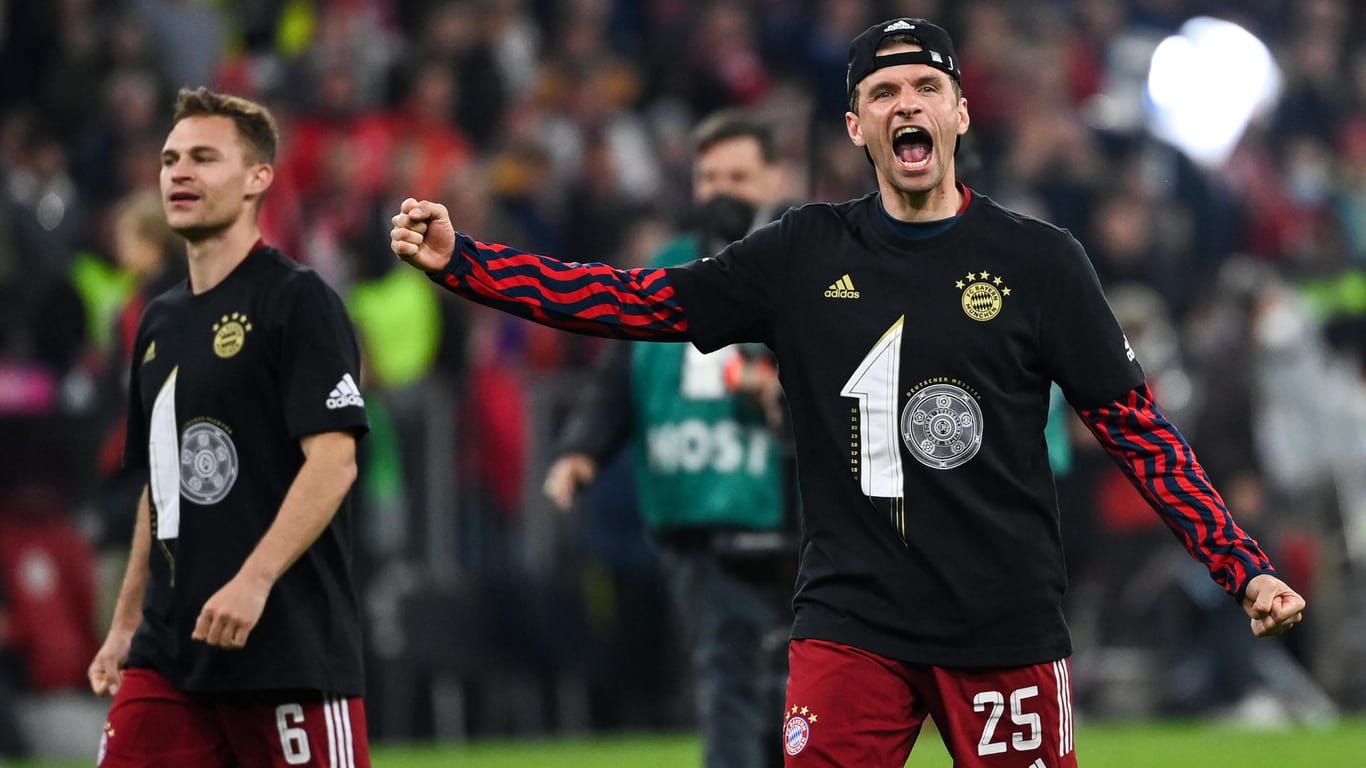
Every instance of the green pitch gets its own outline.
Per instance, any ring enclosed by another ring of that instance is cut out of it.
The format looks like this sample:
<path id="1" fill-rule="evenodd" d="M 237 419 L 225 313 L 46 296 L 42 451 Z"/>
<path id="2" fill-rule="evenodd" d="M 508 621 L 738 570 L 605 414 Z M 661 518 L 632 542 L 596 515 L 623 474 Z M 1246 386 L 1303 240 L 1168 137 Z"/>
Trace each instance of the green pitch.
<path id="1" fill-rule="evenodd" d="M 1121 724 L 1079 723 L 1076 738 L 1080 765 L 1086 768 L 1244 768 L 1248 766 L 1274 766 L 1278 768 L 1366 768 L 1366 719 L 1352 718 L 1326 730 L 1291 729 L 1267 731 L 1248 731 L 1203 724 L 1161 723 L 1133 723 Z M 377 746 L 372 754 L 374 768 L 533 768 L 540 765 L 558 768 L 697 768 L 700 764 L 700 746 L 692 735 L 640 735 L 596 738 L 476 743 L 466 746 L 428 747 Z M 907 768 L 950 768 L 950 762 L 935 732 L 924 733 Z M 65 763 L 12 762 L 6 768 L 89 768 L 91 760 Z"/>
<path id="2" fill-rule="evenodd" d="M 1251 731 L 1205 725 L 1168 723 L 1079 724 L 1076 738 L 1080 765 L 1086 768 L 1244 768 L 1248 766 L 1275 766 L 1279 768 L 1366 768 L 1366 719 L 1353 719 L 1327 730 L 1301 730 Z M 692 736 L 638 736 L 620 738 L 474 745 L 466 748 L 420 748 L 375 750 L 375 768 L 527 768 L 538 765 L 559 768 L 697 768 L 700 764 L 700 745 Z M 928 730 L 920 740 L 907 768 L 952 768 L 937 734 Z"/>

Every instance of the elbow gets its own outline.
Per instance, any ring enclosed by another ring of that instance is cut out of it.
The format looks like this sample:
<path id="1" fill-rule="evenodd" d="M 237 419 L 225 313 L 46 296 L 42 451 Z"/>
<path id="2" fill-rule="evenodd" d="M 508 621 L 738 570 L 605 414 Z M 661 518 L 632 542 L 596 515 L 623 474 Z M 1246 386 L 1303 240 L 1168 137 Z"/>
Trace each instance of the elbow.
<path id="1" fill-rule="evenodd" d="M 355 484 L 359 476 L 359 468 L 354 456 L 352 456 L 340 462 L 336 469 L 335 476 L 340 486 L 344 492 L 348 492 Z"/>

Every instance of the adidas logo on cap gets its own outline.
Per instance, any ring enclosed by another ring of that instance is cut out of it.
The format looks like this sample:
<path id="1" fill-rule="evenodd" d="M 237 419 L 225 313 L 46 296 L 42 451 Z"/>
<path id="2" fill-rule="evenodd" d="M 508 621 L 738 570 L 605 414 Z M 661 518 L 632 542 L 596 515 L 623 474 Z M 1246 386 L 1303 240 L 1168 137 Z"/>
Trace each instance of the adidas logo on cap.
<path id="1" fill-rule="evenodd" d="M 337 409 L 350 406 L 364 406 L 364 401 L 351 375 L 347 372 L 331 391 L 325 403 L 328 409 Z"/>
<path id="2" fill-rule="evenodd" d="M 828 298 L 837 298 L 856 299 L 860 298 L 860 293 L 855 288 L 849 275 L 845 274 L 838 280 L 830 285 L 824 292 L 824 296 Z"/>
<path id="3" fill-rule="evenodd" d="M 914 26 L 904 19 L 900 19 L 883 28 L 883 32 L 891 32 L 903 30 L 910 30 L 914 29 Z"/>

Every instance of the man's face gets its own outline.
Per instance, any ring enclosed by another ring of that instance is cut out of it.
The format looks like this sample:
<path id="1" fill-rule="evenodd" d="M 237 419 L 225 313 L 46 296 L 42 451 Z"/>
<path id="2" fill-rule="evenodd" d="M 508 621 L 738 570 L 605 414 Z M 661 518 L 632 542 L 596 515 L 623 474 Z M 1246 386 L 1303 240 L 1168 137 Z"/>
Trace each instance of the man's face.
<path id="1" fill-rule="evenodd" d="M 694 177 L 693 194 L 695 203 L 704 204 L 721 194 L 737 198 L 761 208 L 776 201 L 777 191 L 776 169 L 764 160 L 759 142 L 751 137 L 739 136 L 718 141 L 697 156 L 694 163 Z"/>
<path id="2" fill-rule="evenodd" d="M 168 135 L 161 154 L 160 190 L 168 222 L 173 230 L 192 242 L 211 236 L 226 229 L 245 215 L 255 215 L 252 200 L 259 197 L 269 185 L 272 175 L 269 164 L 248 162 L 234 122 L 226 116 L 194 116 L 179 121 Z"/>
<path id="3" fill-rule="evenodd" d="M 957 96 L 951 76 L 941 70 L 924 64 L 904 64 L 876 70 L 857 85 L 858 113 L 846 112 L 846 126 L 851 142 L 869 152 L 882 186 L 908 194 L 926 194 L 943 183 L 951 167 L 957 138 L 967 130 L 969 123 L 966 100 Z M 899 43 L 878 52 L 882 55 L 920 50 L 918 45 Z"/>

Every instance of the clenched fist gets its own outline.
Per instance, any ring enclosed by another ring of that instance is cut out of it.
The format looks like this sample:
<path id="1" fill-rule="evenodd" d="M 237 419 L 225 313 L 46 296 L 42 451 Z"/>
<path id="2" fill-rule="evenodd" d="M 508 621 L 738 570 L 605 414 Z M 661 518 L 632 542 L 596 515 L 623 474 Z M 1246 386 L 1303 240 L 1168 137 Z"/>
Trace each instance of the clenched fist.
<path id="1" fill-rule="evenodd" d="M 402 202 L 400 213 L 392 217 L 391 249 L 400 259 L 426 272 L 442 270 L 449 262 L 455 249 L 455 232 L 446 207 L 438 203 L 407 198 Z"/>

